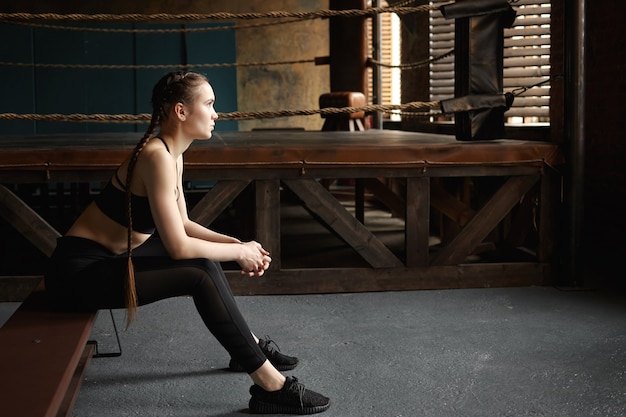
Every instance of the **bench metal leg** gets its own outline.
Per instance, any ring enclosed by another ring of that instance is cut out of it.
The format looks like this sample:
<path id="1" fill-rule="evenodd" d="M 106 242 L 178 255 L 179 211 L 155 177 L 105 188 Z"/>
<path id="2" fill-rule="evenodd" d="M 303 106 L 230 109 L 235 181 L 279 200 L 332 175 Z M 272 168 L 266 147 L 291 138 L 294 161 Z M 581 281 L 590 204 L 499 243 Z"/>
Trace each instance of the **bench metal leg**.
<path id="1" fill-rule="evenodd" d="M 118 347 L 118 352 L 99 352 L 98 345 L 98 341 L 94 340 L 91 340 L 87 342 L 88 345 L 92 345 L 94 347 L 94 351 L 93 358 L 107 358 L 118 357 L 122 355 L 122 349 L 117 327 L 113 314 L 112 309 L 109 309 L 109 312 L 114 330 Z"/>

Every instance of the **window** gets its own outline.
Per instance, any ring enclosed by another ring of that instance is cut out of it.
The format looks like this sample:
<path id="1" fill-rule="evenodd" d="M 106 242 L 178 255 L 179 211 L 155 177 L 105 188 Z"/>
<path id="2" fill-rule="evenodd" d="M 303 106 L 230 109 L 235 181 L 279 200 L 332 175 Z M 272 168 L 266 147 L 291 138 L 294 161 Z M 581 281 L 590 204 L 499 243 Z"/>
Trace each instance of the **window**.
<path id="1" fill-rule="evenodd" d="M 533 0 L 518 0 L 513 5 L 517 13 L 517 17 L 512 28 L 505 28 L 504 33 L 504 92 L 510 92 L 518 88 L 527 87 L 549 80 L 550 74 L 550 40 L 551 6 L 549 2 Z M 505 113 L 507 124 L 548 124 L 550 120 L 550 84 L 546 82 L 540 86 L 529 89 L 515 98 L 512 108 Z M 431 101 L 438 101 L 454 97 L 454 55 L 431 64 L 429 93 Z M 440 56 L 454 48 L 454 20 L 446 20 L 438 10 L 430 11 L 430 58 Z M 449 3 L 449 0 L 434 0 L 429 3 L 436 5 Z"/>
<path id="2" fill-rule="evenodd" d="M 381 57 L 381 62 L 386 65 L 380 67 L 381 75 L 381 104 L 387 105 L 392 104 L 401 104 L 401 69 L 396 66 L 400 65 L 401 50 L 400 33 L 400 20 L 397 14 L 393 13 L 383 13 L 380 15 L 381 21 L 380 29 Z M 367 24 L 366 33 L 371 36 L 367 36 L 368 44 L 368 56 L 373 57 L 372 35 L 373 34 L 372 23 L 372 19 L 368 19 Z M 368 96 L 371 103 L 373 95 L 372 70 L 368 78 Z M 399 114 L 384 114 L 384 117 L 393 120 L 400 120 Z M 386 1 L 382 1 L 381 7 L 388 7 L 389 5 Z"/>

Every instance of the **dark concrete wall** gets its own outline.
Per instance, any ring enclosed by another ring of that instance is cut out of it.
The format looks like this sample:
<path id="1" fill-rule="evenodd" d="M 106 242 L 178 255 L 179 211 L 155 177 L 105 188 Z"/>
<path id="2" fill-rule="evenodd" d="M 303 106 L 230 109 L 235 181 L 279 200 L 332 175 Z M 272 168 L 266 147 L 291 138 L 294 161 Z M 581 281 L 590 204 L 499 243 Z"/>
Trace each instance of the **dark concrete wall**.
<path id="1" fill-rule="evenodd" d="M 626 251 L 626 138 L 624 131 L 624 95 L 626 91 L 626 63 L 623 52 L 623 46 L 625 39 L 623 25 L 626 8 L 626 2 L 587 1 L 586 72 L 586 121 L 585 205 L 584 246 L 589 255 L 588 262 L 590 268 L 598 272 L 598 278 L 625 288 L 622 269 L 624 255 Z"/>

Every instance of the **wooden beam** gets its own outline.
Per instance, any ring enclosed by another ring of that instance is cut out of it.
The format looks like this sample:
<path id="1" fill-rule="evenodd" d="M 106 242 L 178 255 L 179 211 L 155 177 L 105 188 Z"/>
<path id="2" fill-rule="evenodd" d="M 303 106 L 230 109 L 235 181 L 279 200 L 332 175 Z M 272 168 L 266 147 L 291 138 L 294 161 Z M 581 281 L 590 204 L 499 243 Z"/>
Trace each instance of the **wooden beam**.
<path id="1" fill-rule="evenodd" d="M 320 183 L 313 179 L 299 179 L 297 180 L 283 180 L 284 184 L 288 187 L 303 201 L 307 208 L 320 217 L 323 221 L 352 247 L 374 268 L 398 267 L 403 265 L 401 261 L 382 243 L 340 204 L 329 191 L 324 188 Z"/>
<path id="2" fill-rule="evenodd" d="M 210 225 L 245 188 L 252 181 L 248 180 L 221 180 L 209 191 L 205 195 L 194 207 L 190 212 L 190 218 L 199 223 L 206 226 Z"/>
<path id="3" fill-rule="evenodd" d="M 527 238 L 531 231 L 536 230 L 538 214 L 539 198 L 537 189 L 533 189 L 532 192 L 527 193 L 521 201 L 518 209 L 512 219 L 511 225 L 506 232 L 504 241 L 507 245 L 513 247 L 518 246 L 522 246 Z"/>
<path id="4" fill-rule="evenodd" d="M 452 241 L 431 257 L 431 265 L 450 265 L 462 263 L 472 251 L 510 211 L 539 179 L 539 175 L 512 177 L 503 185 L 455 237 Z"/>
<path id="5" fill-rule="evenodd" d="M 475 214 L 475 212 L 471 207 L 454 196 L 446 190 L 444 188 L 439 182 L 433 182 L 431 185 L 431 203 L 433 207 L 460 226 L 464 226 Z"/>
<path id="6" fill-rule="evenodd" d="M 329 35 L 330 41 L 329 45 L 330 61 L 330 88 L 332 92 L 339 91 L 346 91 L 361 92 L 367 95 L 367 71 L 366 64 L 367 58 L 366 31 L 366 19 L 362 17 L 330 17 L 329 22 Z M 362 0 L 330 0 L 329 9 L 336 10 L 366 9 L 366 2 Z"/>
<path id="7" fill-rule="evenodd" d="M 561 175 L 550 167 L 547 167 L 541 180 L 541 185 L 539 201 L 539 212 L 538 233 L 539 237 L 538 248 L 538 260 L 544 262 L 551 260 L 555 264 L 562 260 L 554 256 L 557 243 L 556 239 L 559 234 L 558 231 L 563 225 L 561 216 L 558 216 L 559 210 L 562 206 L 562 190 Z"/>
<path id="8" fill-rule="evenodd" d="M 398 291 L 465 288 L 517 287 L 521 286 L 546 285 L 550 283 L 550 266 L 546 263 L 516 263 L 465 264 L 448 266 L 437 266 L 406 268 L 386 268 L 382 269 L 364 268 L 335 268 L 293 269 L 270 272 L 259 279 L 252 280 L 242 275 L 237 271 L 225 271 L 234 294 L 238 295 L 311 294 L 384 291 Z"/>
<path id="9" fill-rule="evenodd" d="M 419 177 L 417 178 L 407 178 L 406 191 L 405 239 L 406 253 L 406 263 L 408 267 L 424 266 L 428 266 L 429 248 L 430 202 L 430 187 L 432 182 L 430 178 L 426 177 Z"/>
<path id="10" fill-rule="evenodd" d="M 281 270 L 281 262 L 280 255 L 281 251 L 280 206 L 280 181 L 276 179 L 274 180 L 259 180 L 255 182 L 256 190 L 256 202 L 255 206 L 256 214 L 256 239 L 269 251 L 272 258 L 272 262 L 270 266 L 270 270 Z"/>
<path id="11" fill-rule="evenodd" d="M 57 238 L 61 236 L 59 232 L 55 229 L 10 190 L 3 185 L 0 185 L 0 215 L 7 223 L 11 225 L 39 250 L 47 256 L 51 255 L 55 248 Z"/>
<path id="12" fill-rule="evenodd" d="M 399 218 L 403 218 L 405 214 L 405 201 L 378 178 L 364 179 L 365 189 L 369 190 L 375 197 L 378 200 L 383 204 L 391 211 L 392 215 Z"/>

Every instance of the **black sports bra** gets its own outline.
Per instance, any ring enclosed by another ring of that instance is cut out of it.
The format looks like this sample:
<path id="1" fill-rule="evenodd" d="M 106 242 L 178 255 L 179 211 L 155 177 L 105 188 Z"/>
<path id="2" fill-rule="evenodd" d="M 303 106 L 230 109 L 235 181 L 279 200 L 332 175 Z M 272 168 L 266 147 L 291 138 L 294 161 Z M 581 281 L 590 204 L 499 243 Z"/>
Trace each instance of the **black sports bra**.
<path id="1" fill-rule="evenodd" d="M 114 186 L 111 180 L 109 181 L 94 201 L 97 206 L 105 215 L 124 227 L 128 227 L 128 218 L 126 212 L 126 192 Z M 132 220 L 133 230 L 141 233 L 150 234 L 154 233 L 156 228 L 150 209 L 148 197 L 131 194 L 131 200 Z M 118 183 L 123 184 L 120 180 L 116 172 L 115 177 Z"/>
<path id="2" fill-rule="evenodd" d="M 128 218 L 126 212 L 126 193 L 124 183 L 119 177 L 117 170 L 114 178 L 123 189 L 115 187 L 112 180 L 103 188 L 98 196 L 94 200 L 95 204 L 105 215 L 124 227 L 128 227 Z M 147 196 L 139 196 L 131 193 L 131 205 L 133 230 L 141 233 L 150 234 L 154 233 L 156 228 L 150 208 L 149 201 Z M 156 137 L 162 141 L 169 153 L 169 148 L 163 139 Z"/>

